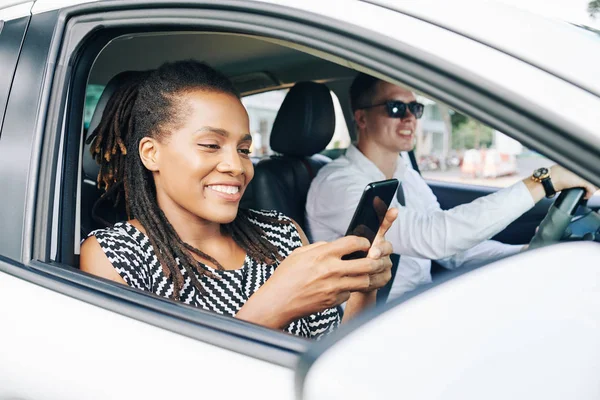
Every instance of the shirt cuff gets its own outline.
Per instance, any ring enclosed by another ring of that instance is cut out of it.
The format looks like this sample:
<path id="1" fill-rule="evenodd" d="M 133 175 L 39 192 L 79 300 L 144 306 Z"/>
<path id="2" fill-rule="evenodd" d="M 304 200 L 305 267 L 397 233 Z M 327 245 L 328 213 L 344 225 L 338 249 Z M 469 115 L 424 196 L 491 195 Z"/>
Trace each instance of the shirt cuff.
<path id="1" fill-rule="evenodd" d="M 514 195 L 515 201 L 519 201 L 519 205 L 524 209 L 523 213 L 527 211 L 535 206 L 535 201 L 531 193 L 523 181 L 519 181 L 511 187 L 511 192 L 514 191 L 514 193 L 511 193 L 511 196 Z"/>

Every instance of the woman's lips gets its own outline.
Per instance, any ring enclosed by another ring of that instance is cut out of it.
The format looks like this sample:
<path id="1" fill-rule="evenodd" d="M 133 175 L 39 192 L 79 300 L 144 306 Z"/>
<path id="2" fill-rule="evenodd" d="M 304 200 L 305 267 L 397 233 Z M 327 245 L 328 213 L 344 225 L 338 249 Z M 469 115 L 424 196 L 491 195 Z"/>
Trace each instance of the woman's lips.
<path id="1" fill-rule="evenodd" d="M 397 133 L 399 133 L 399 135 L 403 136 L 407 136 L 407 137 L 412 135 L 413 133 L 413 131 L 411 130 L 401 130 Z"/>
<path id="2" fill-rule="evenodd" d="M 235 202 L 240 200 L 242 195 L 241 189 L 239 186 L 221 185 L 210 185 L 205 187 L 213 194 L 227 201 Z"/>

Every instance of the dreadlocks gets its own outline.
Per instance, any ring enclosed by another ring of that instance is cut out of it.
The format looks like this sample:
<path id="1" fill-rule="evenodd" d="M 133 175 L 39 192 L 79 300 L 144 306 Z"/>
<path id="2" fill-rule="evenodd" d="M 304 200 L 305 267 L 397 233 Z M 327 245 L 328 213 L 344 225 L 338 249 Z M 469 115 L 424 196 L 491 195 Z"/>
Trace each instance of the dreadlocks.
<path id="1" fill-rule="evenodd" d="M 207 65 L 192 60 L 165 64 L 151 72 L 139 74 L 118 89 L 108 102 L 99 125 L 93 134 L 94 140 L 90 150 L 100 168 L 97 180 L 98 186 L 106 191 L 106 196 L 124 187 L 128 218 L 136 218 L 144 227 L 165 274 L 174 284 L 173 298 L 178 301 L 184 282 L 181 267 L 185 270 L 195 287 L 204 294 L 204 289 L 196 275 L 212 275 L 195 260 L 192 253 L 212 263 L 219 269 L 224 269 L 216 259 L 183 241 L 179 236 L 158 205 L 154 180 L 150 171 L 146 169 L 137 153 L 141 139 L 145 137 L 162 138 L 167 135 L 168 127 L 175 127 L 181 122 L 182 114 L 177 99 L 179 94 L 196 89 L 229 94 L 239 98 L 239 94 L 227 78 Z M 270 265 L 283 259 L 276 246 L 266 239 L 264 231 L 250 219 L 266 223 L 283 222 L 260 214 L 240 209 L 234 221 L 221 226 L 222 233 L 230 236 L 250 257 Z"/>

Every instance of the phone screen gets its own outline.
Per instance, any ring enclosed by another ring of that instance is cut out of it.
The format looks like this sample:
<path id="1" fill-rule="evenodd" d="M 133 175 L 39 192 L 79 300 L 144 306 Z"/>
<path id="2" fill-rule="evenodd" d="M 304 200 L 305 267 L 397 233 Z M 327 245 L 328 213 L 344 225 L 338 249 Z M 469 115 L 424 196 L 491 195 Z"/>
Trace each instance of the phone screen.
<path id="1" fill-rule="evenodd" d="M 374 182 L 366 186 L 347 231 L 346 235 L 354 235 L 364 237 L 368 239 L 372 244 L 376 235 L 395 194 L 399 183 L 397 179 L 390 179 L 388 180 Z M 358 251 L 341 257 L 345 260 L 363 258 L 367 256 L 367 252 L 362 251 Z"/>

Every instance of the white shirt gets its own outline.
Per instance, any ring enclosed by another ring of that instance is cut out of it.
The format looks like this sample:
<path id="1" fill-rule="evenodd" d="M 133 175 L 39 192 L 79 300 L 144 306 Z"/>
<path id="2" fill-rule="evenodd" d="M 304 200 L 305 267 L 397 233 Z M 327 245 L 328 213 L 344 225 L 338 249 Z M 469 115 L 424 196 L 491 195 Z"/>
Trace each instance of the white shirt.
<path id="1" fill-rule="evenodd" d="M 513 221 L 534 206 L 534 201 L 526 186 L 522 182 L 446 211 L 442 210 L 435 196 L 420 174 L 408 167 L 404 159 L 400 156 L 393 176 L 402 183 L 405 196 L 405 206 L 401 206 L 395 197 L 390 206 L 398 208 L 398 216 L 385 238 L 392 243 L 394 252 L 401 255 L 396 276 L 388 299 L 393 299 L 421 284 L 431 282 L 431 260 L 438 260 L 444 267 L 452 269 L 464 265 L 479 265 L 517 253 L 522 246 L 504 244 L 496 241 L 487 240 L 500 232 Z M 382 171 L 352 144 L 345 155 L 324 166 L 313 181 L 309 190 L 306 205 L 307 225 L 313 241 L 332 241 L 344 235 L 366 185 L 372 182 L 386 179 Z"/>

